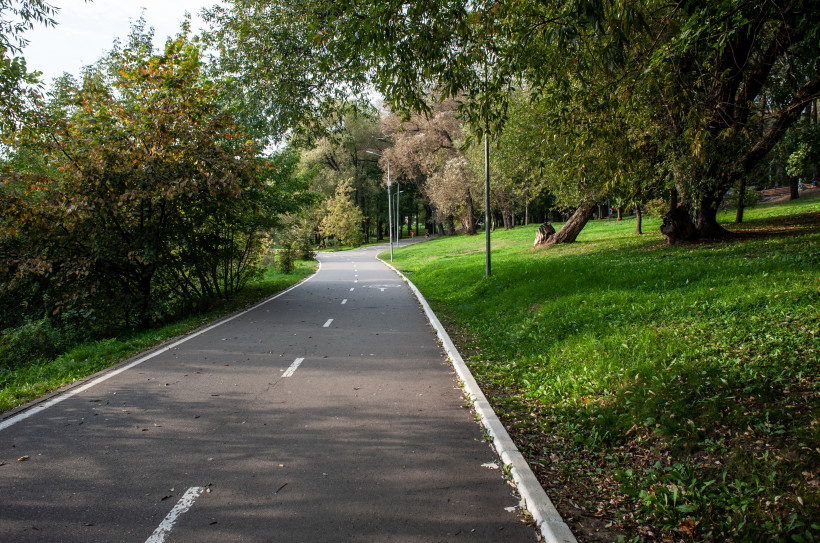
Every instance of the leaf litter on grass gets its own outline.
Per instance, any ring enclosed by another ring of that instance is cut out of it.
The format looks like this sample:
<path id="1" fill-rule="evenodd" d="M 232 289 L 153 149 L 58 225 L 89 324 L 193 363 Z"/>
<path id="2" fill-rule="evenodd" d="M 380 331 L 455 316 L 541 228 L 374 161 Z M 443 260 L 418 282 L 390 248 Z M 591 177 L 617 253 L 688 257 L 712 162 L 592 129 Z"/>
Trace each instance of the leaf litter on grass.
<path id="1" fill-rule="evenodd" d="M 546 252 L 529 250 L 533 227 L 498 234 L 507 237 L 506 249 L 494 253 L 494 276 L 482 280 L 482 255 L 467 254 L 470 238 L 461 238 L 455 251 L 442 239 L 437 249 L 450 256 L 445 262 L 423 247 L 406 250 L 396 260 L 415 269 L 415 281 L 449 331 L 503 421 L 558 508 L 580 541 L 814 541 L 820 534 L 820 423 L 816 414 L 820 411 L 820 292 L 818 286 L 820 232 L 807 232 L 801 217 L 767 210 L 765 220 L 755 220 L 755 210 L 749 210 L 747 228 L 764 232 L 768 221 L 794 235 L 748 236 L 717 243 L 667 248 L 658 235 L 630 236 L 631 227 L 600 220 L 587 226 L 586 239 L 605 239 L 590 248 L 558 247 Z"/>

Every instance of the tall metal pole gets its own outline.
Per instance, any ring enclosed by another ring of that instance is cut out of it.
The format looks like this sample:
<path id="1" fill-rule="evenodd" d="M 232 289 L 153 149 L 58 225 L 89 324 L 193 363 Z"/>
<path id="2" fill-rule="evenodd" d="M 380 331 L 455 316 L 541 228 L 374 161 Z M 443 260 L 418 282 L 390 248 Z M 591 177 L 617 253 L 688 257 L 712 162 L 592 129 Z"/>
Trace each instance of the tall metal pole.
<path id="1" fill-rule="evenodd" d="M 392 209 L 392 204 L 390 200 L 390 189 L 391 185 L 390 176 L 390 165 L 388 157 L 383 157 L 387 160 L 388 168 L 388 213 L 389 219 L 390 241 L 390 258 L 393 263 L 393 253 L 392 218 L 392 214 L 391 207 Z"/>
<path id="2" fill-rule="evenodd" d="M 401 221 L 400 208 L 400 185 L 398 181 L 397 182 L 396 205 L 396 231 L 397 229 L 396 238 L 396 246 L 398 247 L 400 242 L 400 238 L 402 227 L 403 225 Z"/>
<path id="3" fill-rule="evenodd" d="M 390 244 L 390 259 L 393 263 L 393 235 L 392 212 L 392 204 L 390 192 L 391 187 L 390 172 L 390 165 L 389 158 L 383 155 L 370 151 L 366 151 L 366 153 L 384 158 L 387 162 L 387 180 L 388 212 L 388 225 Z"/>
<path id="4" fill-rule="evenodd" d="M 488 129 L 485 130 L 484 147 L 485 173 L 485 196 L 484 200 L 485 210 L 485 271 L 485 276 L 488 277 L 491 275 L 491 264 L 490 223 L 490 175 L 489 150 Z"/>

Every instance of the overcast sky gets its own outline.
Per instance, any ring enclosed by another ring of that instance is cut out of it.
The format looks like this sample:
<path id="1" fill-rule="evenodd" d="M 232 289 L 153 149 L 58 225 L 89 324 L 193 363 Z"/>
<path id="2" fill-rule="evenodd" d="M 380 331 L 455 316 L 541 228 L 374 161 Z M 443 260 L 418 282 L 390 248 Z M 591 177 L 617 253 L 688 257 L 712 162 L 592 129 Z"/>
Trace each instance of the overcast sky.
<path id="1" fill-rule="evenodd" d="M 51 4 L 61 9 L 56 16 L 57 26 L 48 28 L 38 27 L 25 34 L 30 44 L 24 51 L 28 69 L 43 72 L 43 79 L 48 85 L 55 78 L 67 72 L 77 76 L 83 66 L 94 63 L 110 49 L 115 38 L 126 39 L 130 29 L 130 21 L 139 19 L 144 7 L 147 24 L 155 28 L 155 45 L 161 46 L 167 37 L 177 33 L 186 11 L 192 14 L 192 30 L 197 34 L 204 25 L 198 14 L 201 8 L 215 5 L 218 0 L 98 0 L 86 3 L 82 0 L 50 0 Z"/>

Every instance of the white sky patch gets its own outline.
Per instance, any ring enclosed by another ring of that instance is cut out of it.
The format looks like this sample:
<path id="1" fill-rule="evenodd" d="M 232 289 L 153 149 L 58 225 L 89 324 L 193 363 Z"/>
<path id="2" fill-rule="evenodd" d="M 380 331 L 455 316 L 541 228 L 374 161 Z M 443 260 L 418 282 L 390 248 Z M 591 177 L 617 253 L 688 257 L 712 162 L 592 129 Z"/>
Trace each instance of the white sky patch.
<path id="1" fill-rule="evenodd" d="M 191 29 L 194 34 L 200 34 L 205 25 L 199 15 L 202 8 L 217 5 L 218 0 L 129 0 L 97 0 L 91 3 L 80 0 L 60 0 L 52 3 L 61 9 L 54 18 L 58 26 L 47 28 L 39 25 L 24 34 L 30 43 L 23 53 L 29 70 L 43 71 L 42 79 L 48 86 L 56 78 L 67 72 L 78 77 L 83 67 L 95 63 L 105 52 L 110 50 L 116 37 L 124 42 L 130 31 L 131 21 L 136 21 L 144 13 L 148 26 L 155 29 L 154 45 L 161 48 L 168 37 L 178 34 L 186 11 L 191 14 Z"/>

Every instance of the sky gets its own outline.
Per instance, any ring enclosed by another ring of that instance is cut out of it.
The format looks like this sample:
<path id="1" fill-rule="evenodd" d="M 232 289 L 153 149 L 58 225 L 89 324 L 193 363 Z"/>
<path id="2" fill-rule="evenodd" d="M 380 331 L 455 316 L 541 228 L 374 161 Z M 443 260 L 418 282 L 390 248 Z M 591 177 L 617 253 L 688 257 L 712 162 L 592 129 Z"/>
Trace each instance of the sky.
<path id="1" fill-rule="evenodd" d="M 203 8 L 216 4 L 218 0 L 96 0 L 92 3 L 81 0 L 50 0 L 51 4 L 61 9 L 55 17 L 58 26 L 46 28 L 39 26 L 25 34 L 30 43 L 23 53 L 30 71 L 36 70 L 43 72 L 42 80 L 47 84 L 65 72 L 78 76 L 82 67 L 96 62 L 111 48 L 114 40 L 119 37 L 123 42 L 130 31 L 130 21 L 137 21 L 144 7 L 147 24 L 155 29 L 155 45 L 160 46 L 164 44 L 166 37 L 176 35 L 187 10 L 192 15 L 192 29 L 196 34 L 205 25 L 197 14 Z"/>

